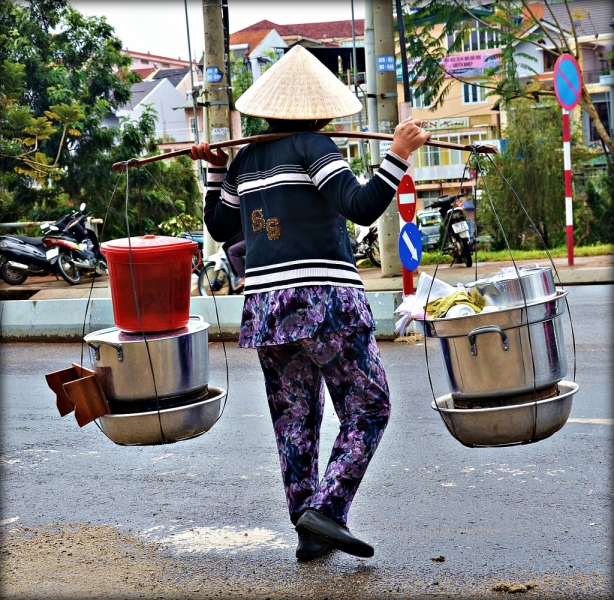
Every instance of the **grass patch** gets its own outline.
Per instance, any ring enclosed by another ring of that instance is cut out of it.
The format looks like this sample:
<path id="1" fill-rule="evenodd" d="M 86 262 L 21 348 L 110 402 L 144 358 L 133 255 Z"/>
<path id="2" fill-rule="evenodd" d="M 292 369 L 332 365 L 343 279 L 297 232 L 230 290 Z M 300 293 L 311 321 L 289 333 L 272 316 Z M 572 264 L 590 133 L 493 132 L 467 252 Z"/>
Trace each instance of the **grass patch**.
<path id="1" fill-rule="evenodd" d="M 585 257 L 606 255 L 614 253 L 614 244 L 601 244 L 603 245 L 574 247 L 574 257 Z M 511 260 L 510 251 L 505 250 L 499 251 L 478 251 L 477 256 L 478 262 L 489 262 L 506 261 Z M 544 250 L 515 250 L 511 252 L 515 261 L 546 259 L 549 257 Z M 448 255 L 441 255 L 437 252 L 427 252 L 422 254 L 421 265 L 425 265 L 448 264 L 452 262 L 452 258 Z M 567 258 L 567 246 L 548 250 L 552 258 Z"/>

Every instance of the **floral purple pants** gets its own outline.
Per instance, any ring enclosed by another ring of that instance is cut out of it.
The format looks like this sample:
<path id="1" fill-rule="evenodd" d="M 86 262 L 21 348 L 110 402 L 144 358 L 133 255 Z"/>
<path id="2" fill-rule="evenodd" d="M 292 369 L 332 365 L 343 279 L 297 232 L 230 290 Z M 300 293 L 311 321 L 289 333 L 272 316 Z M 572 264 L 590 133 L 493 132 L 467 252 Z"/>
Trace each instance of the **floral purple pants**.
<path id="1" fill-rule="evenodd" d="M 285 344 L 259 347 L 258 353 L 265 379 L 266 390 L 280 458 L 282 476 L 291 519 L 294 524 L 307 508 L 313 508 L 345 525 L 351 503 L 386 427 L 390 413 L 389 390 L 379 351 L 372 330 L 365 328 L 343 330 Z M 325 399 L 323 381 L 327 386 L 341 427 L 323 477 L 319 482 L 318 467 L 319 439 Z"/>

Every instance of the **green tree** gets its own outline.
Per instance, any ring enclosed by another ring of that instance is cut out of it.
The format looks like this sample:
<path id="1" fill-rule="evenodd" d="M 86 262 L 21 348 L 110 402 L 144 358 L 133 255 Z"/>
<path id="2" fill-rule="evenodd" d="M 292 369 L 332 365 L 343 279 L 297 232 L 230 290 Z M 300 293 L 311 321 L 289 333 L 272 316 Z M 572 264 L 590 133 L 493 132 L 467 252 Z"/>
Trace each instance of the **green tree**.
<path id="1" fill-rule="evenodd" d="M 125 188 L 111 168 L 113 163 L 134 157 L 158 152 L 155 137 L 156 113 L 149 107 L 137 121 L 123 121 L 120 127 L 106 127 L 103 122 L 106 116 L 130 101 L 132 84 L 141 78 L 129 69 L 132 58 L 121 53 L 122 43 L 104 17 L 87 18 L 69 6 L 66 0 L 31 0 L 26 7 L 13 0 L 0 0 L 0 156 L 0 220 L 45 220 L 55 218 L 84 201 L 96 216 L 104 216 L 113 190 L 119 185 L 118 192 Z M 157 163 L 149 169 L 163 190 L 169 191 L 179 209 L 200 218 L 200 198 L 194 173 L 185 170 L 188 163 L 180 161 L 176 166 Z M 154 182 L 148 177 L 141 177 L 140 194 L 128 211 L 132 232 L 155 232 L 160 222 L 172 216 Z M 125 231 L 123 210 L 111 206 L 105 235 L 113 237 Z M 137 190 L 137 174 L 130 172 L 129 189 Z"/>
<path id="2" fill-rule="evenodd" d="M 253 84 L 253 77 L 251 71 L 247 68 L 247 64 L 242 59 L 237 59 L 231 53 L 231 79 L 234 98 L 237 99 Z M 266 120 L 256 117 L 252 117 L 241 113 L 241 118 L 242 134 L 246 137 L 256 135 L 267 129 L 268 126 Z M 272 66 L 276 60 L 277 56 L 273 50 L 263 53 L 271 60 L 263 67 L 262 72 L 264 72 Z"/>
<path id="3" fill-rule="evenodd" d="M 554 91 L 535 75 L 520 79 L 519 72 L 520 65 L 537 76 L 533 56 L 517 51 L 521 42 L 535 46 L 543 51 L 546 45 L 555 58 L 566 53 L 579 57 L 576 23 L 591 15 L 574 9 L 573 14 L 568 0 L 564 0 L 571 22 L 571 32 L 562 28 L 551 9 L 554 0 L 544 0 L 546 20 L 554 24 L 554 30 L 546 28 L 532 9 L 530 0 L 496 0 L 487 7 L 464 0 L 412 0 L 405 5 L 409 12 L 404 15 L 407 48 L 415 60 L 410 71 L 412 85 L 418 84 L 417 92 L 436 109 L 443 104 L 454 80 L 465 82 L 484 88 L 487 95 L 498 95 L 505 103 L 518 98 L 535 99 L 553 97 Z M 484 41 L 489 40 L 487 46 L 499 49 L 492 65 L 485 69 L 482 82 L 465 78 L 447 70 L 443 61 L 448 56 L 462 51 L 477 22 L 478 34 Z M 609 150 L 610 156 L 614 156 L 614 144 L 600 119 L 588 91 L 583 87 L 580 105 L 587 113 L 598 134 Z"/>
<path id="4" fill-rule="evenodd" d="M 564 245 L 566 233 L 565 224 L 563 164 L 561 112 L 557 104 L 552 101 L 539 103 L 527 100 L 516 100 L 509 105 L 507 125 L 503 132 L 505 144 L 501 153 L 492 157 L 493 162 L 499 169 L 509 184 L 505 182 L 493 165 L 481 158 L 480 164 L 486 175 L 478 180 L 483 193 L 476 215 L 481 226 L 493 236 L 496 249 L 505 247 L 502 230 L 511 249 L 542 247 L 530 222 L 531 220 L 550 247 Z M 576 163 L 586 159 L 586 149 L 572 139 L 572 155 Z M 520 208 L 516 194 L 521 201 L 528 215 Z"/>

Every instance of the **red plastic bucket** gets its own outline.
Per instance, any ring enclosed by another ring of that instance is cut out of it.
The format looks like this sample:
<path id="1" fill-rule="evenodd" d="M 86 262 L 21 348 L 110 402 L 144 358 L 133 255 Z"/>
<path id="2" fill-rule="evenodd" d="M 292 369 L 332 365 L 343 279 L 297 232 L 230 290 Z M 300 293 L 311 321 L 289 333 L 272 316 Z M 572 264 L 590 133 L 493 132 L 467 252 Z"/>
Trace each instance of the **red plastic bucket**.
<path id="1" fill-rule="evenodd" d="M 102 243 L 101 249 L 107 259 L 115 324 L 120 329 L 127 332 L 154 332 L 178 329 L 186 326 L 189 318 L 191 288 L 192 258 L 199 246 L 196 242 L 185 239 L 164 236 L 147 235 L 143 236 L 119 239 Z"/>

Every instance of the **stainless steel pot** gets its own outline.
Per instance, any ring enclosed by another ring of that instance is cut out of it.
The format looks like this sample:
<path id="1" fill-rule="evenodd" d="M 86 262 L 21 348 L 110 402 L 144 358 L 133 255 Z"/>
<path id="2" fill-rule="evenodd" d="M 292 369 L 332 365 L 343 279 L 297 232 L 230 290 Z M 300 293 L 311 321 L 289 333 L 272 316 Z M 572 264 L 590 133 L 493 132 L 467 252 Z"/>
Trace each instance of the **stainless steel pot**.
<path id="1" fill-rule="evenodd" d="M 143 335 L 123 332 L 115 327 L 89 333 L 84 339 L 89 347 L 91 363 L 108 398 L 117 401 L 129 401 L 176 396 L 197 391 L 207 386 L 209 377 L 208 332 L 209 326 L 199 314 L 189 317 L 188 326 L 174 331 Z"/>
<path id="2" fill-rule="evenodd" d="M 501 308 L 510 308 L 532 304 L 556 295 L 556 288 L 551 269 L 547 267 L 541 267 L 535 265 L 518 266 L 518 272 L 514 269 L 507 273 L 469 283 L 466 287 L 473 288 L 485 298 L 487 305 L 492 305 Z"/>
<path id="3" fill-rule="evenodd" d="M 450 394 L 437 398 L 431 405 L 433 409 L 438 411 L 456 439 L 466 446 L 499 446 L 540 441 L 552 435 L 563 427 L 568 419 L 572 406 L 573 395 L 578 391 L 579 385 L 571 381 L 562 381 L 558 383 L 559 395 L 532 403 L 528 403 L 496 408 L 476 409 L 470 410 L 453 408 L 453 401 Z"/>
<path id="4" fill-rule="evenodd" d="M 563 379 L 567 372 L 567 362 L 562 320 L 566 309 L 565 300 L 567 292 L 558 291 L 555 298 L 524 307 L 510 309 L 458 318 L 427 320 L 423 321 L 427 336 L 437 337 L 448 381 L 450 391 L 455 398 L 483 398 L 526 393 L 549 386 Z"/>
<path id="5" fill-rule="evenodd" d="M 211 429 L 220 416 L 223 405 L 222 401 L 226 396 L 226 391 L 220 388 L 210 387 L 201 399 L 187 405 L 158 411 L 124 414 L 108 414 L 100 417 L 99 422 L 102 429 L 109 439 L 120 445 L 152 445 L 175 442 L 192 438 L 200 435 Z"/>

